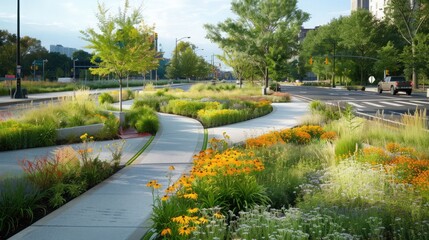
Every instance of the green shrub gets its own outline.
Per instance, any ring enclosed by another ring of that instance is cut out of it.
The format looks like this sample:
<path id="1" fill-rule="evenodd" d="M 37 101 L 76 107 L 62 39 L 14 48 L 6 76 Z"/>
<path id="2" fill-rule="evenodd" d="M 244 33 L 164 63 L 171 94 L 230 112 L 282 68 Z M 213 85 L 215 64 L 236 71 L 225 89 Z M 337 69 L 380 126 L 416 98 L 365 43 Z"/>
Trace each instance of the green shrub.
<path id="1" fill-rule="evenodd" d="M 125 119 L 127 126 L 129 126 L 134 127 L 136 123 L 140 118 L 142 116 L 146 115 L 150 115 L 154 114 L 154 113 L 153 109 L 147 106 L 143 105 L 144 106 L 139 106 L 133 107 L 130 111 L 126 112 Z"/>
<path id="2" fill-rule="evenodd" d="M 159 122 L 158 117 L 154 114 L 152 115 L 143 115 L 139 118 L 135 124 L 135 129 L 136 127 L 137 132 L 142 133 L 149 133 L 153 135 L 155 135 L 159 128 Z"/>
<path id="3" fill-rule="evenodd" d="M 48 126 L 36 126 L 29 124 L 19 123 L 15 121 L 9 120 L 11 121 L 2 122 L 0 125 L 0 150 L 3 151 L 20 149 L 27 148 L 41 147 L 54 145 L 56 140 L 56 132 L 54 127 Z"/>
<path id="4" fill-rule="evenodd" d="M 214 109 L 210 110 L 202 110 L 198 111 L 198 115 L 197 116 L 198 118 L 205 127 L 214 127 L 228 124 L 242 121 L 246 120 L 246 115 L 245 111 L 241 110 L 231 109 L 224 109 L 216 110 L 218 109 Z"/>
<path id="5" fill-rule="evenodd" d="M 218 109 L 220 104 L 217 102 L 204 102 L 185 100 L 170 100 L 167 105 L 163 106 L 160 110 L 164 112 L 196 118 L 199 110 L 204 109 Z"/>
<path id="6" fill-rule="evenodd" d="M 96 185 L 108 177 L 113 173 L 115 169 L 112 167 L 111 163 L 104 161 L 102 161 L 97 157 L 90 159 L 90 161 L 84 161 L 79 172 L 80 176 L 79 178 L 86 188 L 88 189 Z"/>
<path id="7" fill-rule="evenodd" d="M 128 112 L 126 114 L 125 118 L 127 126 L 134 128 L 140 133 L 147 132 L 147 133 L 156 134 L 159 128 L 159 120 L 156 114 L 153 109 L 145 105 L 141 106 L 135 106 Z"/>
<path id="8" fill-rule="evenodd" d="M 119 119 L 117 119 L 115 115 L 111 113 L 107 115 L 104 121 L 104 125 L 101 131 L 99 132 L 95 135 L 96 139 L 103 140 L 108 140 L 115 139 L 117 136 L 120 125 Z"/>
<path id="9" fill-rule="evenodd" d="M 145 94 L 143 95 L 138 99 L 134 101 L 132 108 L 137 108 L 143 106 L 148 106 L 155 110 L 156 111 L 160 111 L 160 107 L 167 104 L 173 97 L 169 95 L 165 95 L 163 91 L 156 92 L 161 94 Z"/>
<path id="10" fill-rule="evenodd" d="M 108 93 L 106 92 L 101 93 L 98 97 L 98 102 L 101 104 L 108 103 L 110 104 L 114 102 L 114 100 L 113 96 L 112 96 Z"/>
<path id="11" fill-rule="evenodd" d="M 328 105 L 318 100 L 314 101 L 312 101 L 309 106 L 312 113 L 319 113 L 324 116 L 327 120 L 336 120 L 340 118 L 341 117 L 340 108 L 336 106 L 330 105 Z"/>

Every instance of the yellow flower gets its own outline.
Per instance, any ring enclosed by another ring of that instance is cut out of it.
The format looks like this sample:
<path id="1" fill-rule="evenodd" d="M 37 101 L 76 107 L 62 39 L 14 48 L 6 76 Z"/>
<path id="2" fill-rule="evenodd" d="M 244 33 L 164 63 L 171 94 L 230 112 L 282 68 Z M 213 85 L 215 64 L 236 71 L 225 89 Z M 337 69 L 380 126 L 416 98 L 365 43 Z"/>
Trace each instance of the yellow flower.
<path id="1" fill-rule="evenodd" d="M 166 228 L 161 231 L 161 236 L 164 236 L 171 235 L 172 231 L 170 228 Z"/>
<path id="2" fill-rule="evenodd" d="M 183 215 L 176 217 L 172 218 L 172 221 L 177 223 L 185 225 L 189 223 L 191 219 L 190 217 L 185 215 Z"/>
<path id="3" fill-rule="evenodd" d="M 152 187 L 157 184 L 158 184 L 157 181 L 158 180 L 153 180 L 149 181 L 146 185 L 148 187 Z"/>
<path id="4" fill-rule="evenodd" d="M 158 189 L 162 187 L 162 184 L 157 183 L 153 185 L 154 190 L 155 189 Z"/>
<path id="5" fill-rule="evenodd" d="M 170 166 L 169 169 L 171 171 L 175 170 L 175 167 L 174 166 Z"/>
<path id="6" fill-rule="evenodd" d="M 81 141 L 82 140 L 86 140 L 88 136 L 88 134 L 86 133 L 80 136 Z"/>
<path id="7" fill-rule="evenodd" d="M 187 210 L 189 214 L 190 213 L 196 213 L 200 210 L 197 208 L 192 208 Z"/>
<path id="8" fill-rule="evenodd" d="M 190 193 L 188 194 L 184 194 L 183 197 L 188 199 L 192 199 L 196 200 L 198 198 L 198 194 L 196 193 Z"/>
<path id="9" fill-rule="evenodd" d="M 194 227 L 184 226 L 180 228 L 179 231 L 179 235 L 190 235 L 192 231 L 193 231 L 197 228 Z"/>
<path id="10" fill-rule="evenodd" d="M 224 218 L 224 215 L 219 212 L 216 212 L 214 215 L 215 218 L 220 219 Z"/>
<path id="11" fill-rule="evenodd" d="M 164 195 L 161 199 L 162 201 L 166 201 L 170 198 L 169 197 L 168 195 Z"/>
<path id="12" fill-rule="evenodd" d="M 207 219 L 204 217 L 200 217 L 199 219 L 200 223 L 204 224 L 208 223 L 208 219 Z"/>

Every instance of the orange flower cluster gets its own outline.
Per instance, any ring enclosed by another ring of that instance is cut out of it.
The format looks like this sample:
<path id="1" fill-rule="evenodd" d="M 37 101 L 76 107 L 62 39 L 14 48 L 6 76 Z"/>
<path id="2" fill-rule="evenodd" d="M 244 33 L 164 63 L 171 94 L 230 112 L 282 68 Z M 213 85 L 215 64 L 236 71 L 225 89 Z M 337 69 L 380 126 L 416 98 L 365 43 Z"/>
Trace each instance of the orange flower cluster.
<path id="1" fill-rule="evenodd" d="M 336 132 L 332 131 L 328 131 L 324 133 L 319 137 L 322 139 L 328 141 L 332 141 L 336 139 L 337 139 L 337 135 Z"/>
<path id="2" fill-rule="evenodd" d="M 373 165 L 379 164 L 383 164 L 387 162 L 390 158 L 384 149 L 379 147 L 367 147 L 363 149 L 362 154 L 362 159 L 364 162 L 368 162 Z"/>
<path id="3" fill-rule="evenodd" d="M 420 176 L 420 175 L 429 170 L 429 161 L 427 160 L 422 160 L 414 159 L 408 156 L 401 155 L 391 159 L 393 160 L 389 164 L 393 165 L 393 170 L 396 175 L 405 183 L 420 182 L 420 181 L 425 176 Z"/>
<path id="4" fill-rule="evenodd" d="M 387 145 L 386 143 L 386 148 L 389 152 L 394 153 L 400 154 L 404 154 L 412 156 L 415 156 L 417 152 L 416 151 L 414 148 L 408 147 L 403 147 L 401 146 L 397 143 L 388 143 Z"/>
<path id="5" fill-rule="evenodd" d="M 246 147 L 250 148 L 255 147 L 264 147 L 271 146 L 277 144 L 289 143 L 290 142 L 298 144 L 307 144 L 313 139 L 320 139 L 323 135 L 323 139 L 332 140 L 336 138 L 335 132 L 330 132 L 325 135 L 325 132 L 321 126 L 310 125 L 303 126 L 291 129 L 287 129 L 279 131 L 275 131 L 267 133 L 255 138 L 251 138 L 246 140 Z"/>
<path id="6" fill-rule="evenodd" d="M 209 150 L 203 151 L 194 157 L 194 166 L 191 171 L 192 175 L 198 178 L 202 178 L 219 175 L 220 174 L 225 176 L 230 175 L 236 175 L 244 173 L 247 174 L 251 172 L 258 171 L 262 171 L 264 167 L 263 163 L 257 159 L 247 159 L 254 156 L 253 152 L 244 152 L 233 149 L 228 149 L 221 153 L 217 153 L 210 149 Z"/>
<path id="7" fill-rule="evenodd" d="M 419 159 L 416 157 L 417 152 L 414 148 L 404 147 L 397 143 L 387 143 L 385 149 L 377 147 L 370 147 L 363 149 L 362 156 L 362 160 L 370 163 L 374 165 L 377 164 L 383 164 L 386 171 L 395 175 L 398 183 L 402 183 L 411 184 L 423 190 L 429 190 L 429 160 L 425 159 Z M 388 154 L 389 151 L 391 155 Z"/>

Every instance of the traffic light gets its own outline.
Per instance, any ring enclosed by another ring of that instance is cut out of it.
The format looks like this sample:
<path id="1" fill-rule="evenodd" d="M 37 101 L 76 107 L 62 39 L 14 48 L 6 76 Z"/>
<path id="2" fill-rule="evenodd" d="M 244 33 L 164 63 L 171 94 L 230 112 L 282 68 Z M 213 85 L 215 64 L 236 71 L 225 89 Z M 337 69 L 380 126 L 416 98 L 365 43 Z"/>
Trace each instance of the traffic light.
<path id="1" fill-rule="evenodd" d="M 324 62 L 327 66 L 329 63 L 328 57 L 326 57 Z"/>
<path id="2" fill-rule="evenodd" d="M 389 70 L 387 68 L 385 71 L 385 75 L 388 76 L 389 76 Z"/>
<path id="3" fill-rule="evenodd" d="M 309 62 L 310 65 L 313 65 L 313 59 L 314 58 L 310 57 Z"/>

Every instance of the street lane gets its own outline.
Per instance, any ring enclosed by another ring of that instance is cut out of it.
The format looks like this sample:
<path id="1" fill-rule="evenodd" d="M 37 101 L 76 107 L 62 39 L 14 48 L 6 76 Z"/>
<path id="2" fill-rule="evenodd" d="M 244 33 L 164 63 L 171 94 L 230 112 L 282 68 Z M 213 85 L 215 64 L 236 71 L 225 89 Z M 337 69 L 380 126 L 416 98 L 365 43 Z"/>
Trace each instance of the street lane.
<path id="1" fill-rule="evenodd" d="M 391 95 L 387 92 L 381 94 L 377 93 L 375 88 L 371 88 L 366 91 L 351 91 L 341 88 L 327 88 L 317 87 L 295 86 L 282 86 L 282 92 L 288 92 L 294 96 L 304 99 L 308 101 L 315 100 L 319 100 L 332 105 L 344 107 L 348 104 L 351 105 L 356 113 L 366 115 L 383 117 L 392 120 L 398 120 L 398 117 L 404 114 L 413 114 L 417 110 L 425 110 L 429 109 L 429 98 L 426 97 L 426 93 L 414 93 L 410 95 L 399 93 L 396 95 Z"/>

